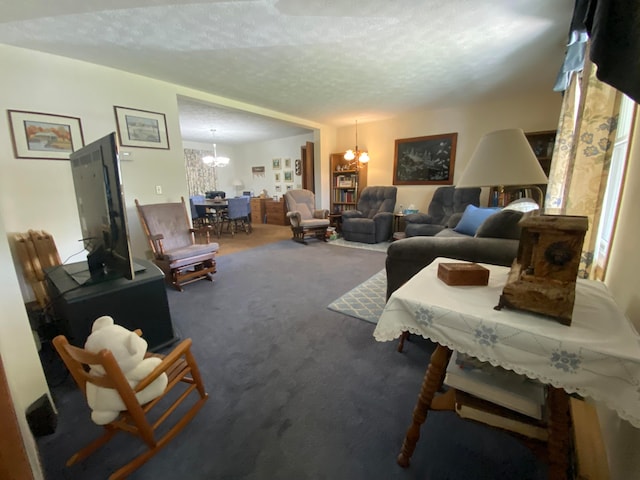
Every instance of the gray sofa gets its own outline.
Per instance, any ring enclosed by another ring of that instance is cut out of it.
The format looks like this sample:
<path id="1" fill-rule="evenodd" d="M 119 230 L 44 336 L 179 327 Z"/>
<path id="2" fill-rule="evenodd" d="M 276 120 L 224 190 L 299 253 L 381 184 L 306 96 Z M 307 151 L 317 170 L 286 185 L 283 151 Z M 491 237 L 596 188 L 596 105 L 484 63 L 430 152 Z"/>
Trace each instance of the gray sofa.
<path id="1" fill-rule="evenodd" d="M 427 237 L 419 236 L 397 240 L 390 245 L 387 251 L 386 263 L 387 285 L 387 300 L 393 292 L 437 257 L 447 257 L 453 259 L 506 266 L 510 266 L 517 255 L 520 232 L 520 227 L 518 223 L 523 216 L 523 212 L 505 209 L 486 219 L 473 236 L 456 232 L 451 225 L 434 236 Z"/>

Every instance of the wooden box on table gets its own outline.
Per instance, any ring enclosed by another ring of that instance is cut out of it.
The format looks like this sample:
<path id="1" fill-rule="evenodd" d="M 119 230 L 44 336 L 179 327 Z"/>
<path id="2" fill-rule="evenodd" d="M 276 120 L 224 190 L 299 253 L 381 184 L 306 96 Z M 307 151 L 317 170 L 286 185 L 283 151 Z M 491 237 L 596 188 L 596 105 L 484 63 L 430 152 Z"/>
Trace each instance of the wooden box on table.
<path id="1" fill-rule="evenodd" d="M 482 266 L 474 263 L 458 263 L 449 262 L 445 263 L 439 263 L 437 277 L 450 286 L 460 286 L 487 285 L 489 277 L 489 270 Z"/>

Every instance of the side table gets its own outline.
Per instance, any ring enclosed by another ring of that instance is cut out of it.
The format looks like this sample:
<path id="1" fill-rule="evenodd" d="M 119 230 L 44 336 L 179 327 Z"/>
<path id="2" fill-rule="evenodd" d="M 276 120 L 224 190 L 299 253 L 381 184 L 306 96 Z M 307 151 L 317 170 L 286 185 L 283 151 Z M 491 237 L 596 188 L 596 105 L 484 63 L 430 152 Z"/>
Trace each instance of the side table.
<path id="1" fill-rule="evenodd" d="M 374 337 L 379 341 L 393 341 L 407 331 L 435 341 L 438 345 L 431 357 L 409 427 L 397 461 L 403 468 L 408 466 L 429 410 L 447 409 L 447 397 L 435 395 L 443 383 L 447 363 L 454 349 L 550 385 L 548 399 L 550 412 L 548 450 L 550 479 L 565 479 L 568 465 L 569 431 L 569 410 L 568 393 L 575 393 L 602 402 L 636 427 L 640 427 L 640 404 L 637 400 L 637 387 L 640 383 L 640 337 L 628 320 L 616 305 L 603 283 L 579 279 L 577 283 L 572 325 L 567 327 L 552 319 L 526 312 L 508 309 L 495 310 L 509 271 L 507 267 L 483 264 L 490 272 L 489 285 L 483 286 L 450 287 L 437 278 L 438 263 L 459 261 L 445 258 L 437 258 L 391 295 L 374 331 Z"/>
<path id="2" fill-rule="evenodd" d="M 331 213 L 330 215 L 329 213 L 330 226 L 331 226 L 336 228 L 336 232 L 340 233 L 341 231 L 342 217 L 342 213 Z"/>

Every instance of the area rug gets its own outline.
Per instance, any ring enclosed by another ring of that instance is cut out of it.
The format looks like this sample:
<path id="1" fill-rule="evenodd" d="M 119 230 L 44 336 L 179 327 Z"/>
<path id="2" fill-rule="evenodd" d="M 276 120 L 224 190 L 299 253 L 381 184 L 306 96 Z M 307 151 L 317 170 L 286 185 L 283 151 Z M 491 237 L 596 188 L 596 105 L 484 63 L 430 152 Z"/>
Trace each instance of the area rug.
<path id="1" fill-rule="evenodd" d="M 327 308 L 334 311 L 369 322 L 376 324 L 385 306 L 386 284 L 386 271 L 383 269 L 364 282 L 331 303 Z"/>
<path id="2" fill-rule="evenodd" d="M 387 250 L 390 244 L 389 242 L 383 242 L 375 244 L 369 244 L 365 243 L 348 241 L 343 238 L 338 238 L 338 239 L 327 242 L 331 245 L 338 246 L 377 251 L 386 253 Z"/>

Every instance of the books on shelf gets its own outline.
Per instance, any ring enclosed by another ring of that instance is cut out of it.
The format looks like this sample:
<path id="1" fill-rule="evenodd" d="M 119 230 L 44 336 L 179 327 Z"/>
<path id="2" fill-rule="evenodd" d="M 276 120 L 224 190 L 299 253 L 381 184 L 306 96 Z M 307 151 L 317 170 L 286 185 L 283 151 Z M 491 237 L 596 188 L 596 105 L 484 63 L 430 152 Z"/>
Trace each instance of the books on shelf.
<path id="1" fill-rule="evenodd" d="M 454 351 L 447 367 L 444 383 L 449 386 L 522 414 L 538 420 L 542 419 L 546 400 L 546 389 L 543 384 L 499 367 L 495 367 L 487 362 L 482 362 L 470 356 Z"/>
<path id="2" fill-rule="evenodd" d="M 457 414 L 462 418 L 473 420 L 485 424 L 531 438 L 542 441 L 548 441 L 548 432 L 546 423 L 541 420 L 537 420 L 484 400 L 478 398 L 456 389 L 455 398 L 455 409 Z"/>

